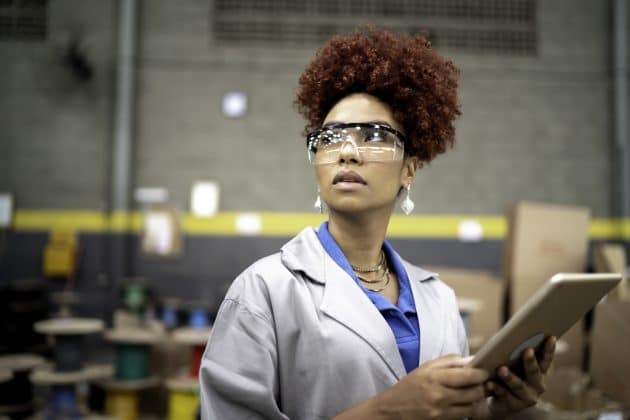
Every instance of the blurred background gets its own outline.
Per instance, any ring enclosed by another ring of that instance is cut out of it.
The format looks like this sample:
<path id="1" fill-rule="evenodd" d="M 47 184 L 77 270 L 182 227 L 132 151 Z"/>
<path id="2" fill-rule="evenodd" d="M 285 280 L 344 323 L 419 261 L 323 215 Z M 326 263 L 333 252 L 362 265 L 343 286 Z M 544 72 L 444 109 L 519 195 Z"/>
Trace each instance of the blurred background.
<path id="1" fill-rule="evenodd" d="M 501 288 L 493 304 L 492 322 L 497 324 L 511 312 L 504 303 L 504 286 L 515 279 L 510 243 L 519 206 L 548 209 L 556 219 L 536 214 L 525 223 L 553 228 L 568 223 L 558 236 L 544 239 L 541 253 L 555 263 L 568 255 L 574 271 L 596 271 L 592 250 L 609 243 L 625 255 L 630 247 L 630 156 L 628 134 L 628 22 L 630 14 L 626 0 L 338 0 L 0 0 L 0 281 L 9 324 L 19 316 L 9 307 L 18 292 L 40 290 L 48 304 L 39 308 L 41 317 L 62 306 L 76 316 L 99 318 L 109 327 L 137 292 L 158 320 L 169 302 L 177 302 L 182 326 L 193 309 L 202 307 L 210 325 L 230 281 L 255 260 L 276 251 L 305 226 L 317 226 L 326 217 L 315 212 L 316 184 L 306 153 L 302 119 L 292 105 L 298 77 L 320 44 L 336 33 L 349 33 L 365 22 L 402 33 L 426 32 L 435 49 L 452 60 L 461 71 L 460 94 L 463 116 L 456 122 L 456 147 L 420 171 L 412 190 L 415 212 L 407 218 L 397 210 L 390 227 L 390 239 L 403 257 L 420 266 L 443 267 L 474 276 L 482 272 Z M 27 350 L 27 340 L 4 334 L 5 351 Z M 579 360 L 571 363 L 585 371 L 581 346 Z M 534 257 L 524 271 L 541 263 Z"/>

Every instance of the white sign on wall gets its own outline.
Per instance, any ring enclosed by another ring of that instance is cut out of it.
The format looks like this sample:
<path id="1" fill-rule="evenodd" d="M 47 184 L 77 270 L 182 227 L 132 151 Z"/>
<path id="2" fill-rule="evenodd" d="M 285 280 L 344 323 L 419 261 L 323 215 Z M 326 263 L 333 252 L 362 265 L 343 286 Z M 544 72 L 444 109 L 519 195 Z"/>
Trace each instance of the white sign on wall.
<path id="1" fill-rule="evenodd" d="M 13 202 L 12 195 L 7 193 L 0 193 L 0 227 L 8 227 L 11 225 L 13 213 Z"/>
<path id="2" fill-rule="evenodd" d="M 219 202 L 219 187 L 218 183 L 210 181 L 200 181 L 193 184 L 191 192 L 191 200 L 190 205 L 192 214 L 197 217 L 212 217 L 218 212 Z"/>

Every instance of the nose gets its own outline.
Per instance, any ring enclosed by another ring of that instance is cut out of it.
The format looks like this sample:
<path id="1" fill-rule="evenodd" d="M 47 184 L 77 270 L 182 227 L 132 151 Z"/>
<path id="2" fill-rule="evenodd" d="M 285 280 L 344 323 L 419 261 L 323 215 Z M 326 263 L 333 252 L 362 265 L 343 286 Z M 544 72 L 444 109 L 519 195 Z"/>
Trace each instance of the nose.
<path id="1" fill-rule="evenodd" d="M 352 137 L 348 137 L 342 142 L 339 154 L 339 163 L 345 163 L 349 162 L 358 164 L 362 163 L 362 158 L 358 148 L 355 141 Z"/>

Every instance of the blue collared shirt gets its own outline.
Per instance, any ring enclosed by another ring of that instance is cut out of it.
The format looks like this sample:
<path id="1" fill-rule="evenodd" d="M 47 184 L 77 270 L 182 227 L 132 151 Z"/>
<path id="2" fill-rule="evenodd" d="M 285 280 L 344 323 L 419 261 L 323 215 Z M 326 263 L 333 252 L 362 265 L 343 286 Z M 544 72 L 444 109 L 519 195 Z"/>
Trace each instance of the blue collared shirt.
<path id="1" fill-rule="evenodd" d="M 419 366 L 420 333 L 416 309 L 407 274 L 402 264 L 387 241 L 383 242 L 383 250 L 392 270 L 398 279 L 399 285 L 399 296 L 397 305 L 394 305 L 379 293 L 369 291 L 361 284 L 342 251 L 328 230 L 328 222 L 324 222 L 317 231 L 317 235 L 322 245 L 331 258 L 351 277 L 373 303 L 389 325 L 395 337 L 400 354 L 407 373 Z"/>

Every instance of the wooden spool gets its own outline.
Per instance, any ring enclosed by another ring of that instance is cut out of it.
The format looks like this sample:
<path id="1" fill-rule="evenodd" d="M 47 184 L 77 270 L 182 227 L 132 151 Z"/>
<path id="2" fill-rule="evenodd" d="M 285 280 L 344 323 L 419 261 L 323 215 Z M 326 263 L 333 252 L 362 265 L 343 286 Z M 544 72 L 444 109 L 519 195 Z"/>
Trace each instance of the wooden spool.
<path id="1" fill-rule="evenodd" d="M 95 319 L 69 318 L 61 318 L 59 319 L 52 319 L 35 323 L 34 327 L 37 332 L 55 337 L 54 355 L 55 361 L 55 370 L 58 372 L 75 372 L 81 370 L 83 363 L 83 351 L 82 344 L 84 335 L 101 331 L 104 327 L 103 321 Z"/>
<path id="2" fill-rule="evenodd" d="M 192 378 L 180 378 L 168 380 L 166 384 L 169 391 L 169 399 L 168 420 L 195 420 L 200 407 L 199 390 L 199 384 L 197 380 Z"/>
<path id="3" fill-rule="evenodd" d="M 0 381 L 0 414 L 6 414 L 16 418 L 32 414 L 33 408 L 33 387 L 29 377 L 30 371 L 44 364 L 45 360 L 41 357 L 37 355 L 27 354 L 12 354 L 8 355 L 0 356 L 0 370 L 2 378 Z"/>
<path id="4" fill-rule="evenodd" d="M 175 330 L 172 337 L 175 342 L 192 346 L 191 359 L 189 372 L 189 376 L 193 378 L 198 378 L 198 375 L 201 364 L 202 357 L 205 350 L 205 346 L 210 335 L 211 331 L 211 327 L 199 328 L 183 327 Z"/>
<path id="5" fill-rule="evenodd" d="M 104 327 L 104 322 L 98 319 L 76 318 L 57 318 L 38 322 L 33 325 L 36 332 L 54 337 L 54 368 L 36 370 L 30 376 L 31 381 L 36 384 L 50 386 L 50 394 L 45 411 L 45 418 L 78 418 L 84 414 L 77 404 L 76 389 L 76 384 L 104 377 L 110 374 L 111 370 L 106 367 L 84 367 L 83 360 L 83 336 L 102 331 Z"/>
<path id="6" fill-rule="evenodd" d="M 151 345 L 155 344 L 162 338 L 160 334 L 143 329 L 135 328 L 118 329 L 108 330 L 105 334 L 105 339 L 116 344 L 116 356 L 115 379 L 119 381 L 137 381 L 149 378 L 149 366 Z"/>
<path id="7" fill-rule="evenodd" d="M 119 420 L 137 420 L 139 417 L 139 400 L 137 392 L 133 391 L 108 391 L 106 399 L 105 411 L 107 415 L 114 417 Z"/>

